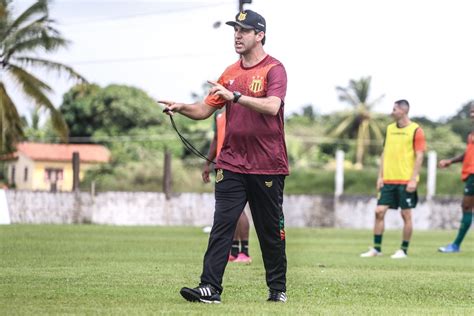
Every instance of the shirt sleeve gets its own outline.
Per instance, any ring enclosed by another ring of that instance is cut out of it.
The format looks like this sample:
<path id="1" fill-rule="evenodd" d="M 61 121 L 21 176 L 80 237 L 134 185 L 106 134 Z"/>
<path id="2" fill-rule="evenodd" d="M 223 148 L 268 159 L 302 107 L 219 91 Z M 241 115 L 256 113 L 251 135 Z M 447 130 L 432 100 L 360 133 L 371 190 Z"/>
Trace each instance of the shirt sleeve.
<path id="1" fill-rule="evenodd" d="M 268 73 L 267 79 L 268 81 L 266 97 L 275 96 L 281 99 L 283 103 L 286 95 L 287 85 L 287 75 L 285 69 L 282 64 L 278 64 L 270 69 Z"/>
<path id="2" fill-rule="evenodd" d="M 426 142 L 424 132 L 421 127 L 419 128 L 417 128 L 414 138 L 414 148 L 416 152 L 421 151 L 423 151 L 423 153 L 426 149 Z"/>
<path id="3" fill-rule="evenodd" d="M 212 107 L 221 108 L 225 106 L 227 102 L 223 97 L 216 95 L 212 95 L 208 94 L 204 101 L 204 103 Z M 221 76 L 217 82 L 222 85 L 224 85 L 223 78 L 222 74 Z"/>

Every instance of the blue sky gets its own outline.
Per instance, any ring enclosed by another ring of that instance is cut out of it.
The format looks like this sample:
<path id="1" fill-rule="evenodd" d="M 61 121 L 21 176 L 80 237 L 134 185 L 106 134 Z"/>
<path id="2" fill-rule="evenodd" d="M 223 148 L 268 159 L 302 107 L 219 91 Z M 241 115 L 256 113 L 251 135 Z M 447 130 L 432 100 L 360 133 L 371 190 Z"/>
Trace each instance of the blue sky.
<path id="1" fill-rule="evenodd" d="M 298 111 L 304 105 L 313 104 L 318 112 L 323 113 L 346 109 L 346 105 L 338 101 L 335 86 L 346 86 L 348 80 L 372 75 L 372 100 L 385 93 L 385 97 L 374 109 L 379 112 L 389 113 L 395 100 L 403 98 L 408 99 L 412 106 L 412 115 L 425 115 L 434 120 L 452 115 L 465 103 L 474 98 L 474 42 L 472 38 L 472 15 L 474 3 L 468 0 L 445 1 L 373 0 L 292 1 L 276 0 L 254 0 L 247 8 L 260 12 L 267 19 L 267 36 L 266 51 L 284 63 L 289 79 L 286 106 L 286 113 Z M 217 20 L 223 22 L 233 19 L 237 11 L 237 0 L 139 1 L 112 1 L 56 0 L 53 4 L 51 14 L 64 36 L 72 41 L 70 48 L 48 57 L 71 65 L 89 80 L 103 86 L 113 83 L 132 85 L 143 89 L 154 98 L 191 102 L 191 92 L 201 92 L 201 85 L 208 79 L 216 79 L 226 67 L 237 59 L 233 46 L 233 30 L 225 24 L 217 28 L 212 27 Z M 52 98 L 59 107 L 62 95 L 74 84 L 63 79 L 55 79 L 52 74 L 41 74 L 57 90 Z M 20 110 L 25 115 L 32 107 L 22 100 Z M 17 5 L 20 10 L 32 1 L 20 0 Z"/>

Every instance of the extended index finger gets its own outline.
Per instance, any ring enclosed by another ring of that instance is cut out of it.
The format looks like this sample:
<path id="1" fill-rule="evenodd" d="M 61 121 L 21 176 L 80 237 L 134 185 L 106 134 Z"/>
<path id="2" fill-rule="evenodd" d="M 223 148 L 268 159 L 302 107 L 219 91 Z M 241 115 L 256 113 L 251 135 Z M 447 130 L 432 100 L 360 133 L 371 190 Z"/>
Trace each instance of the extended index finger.
<path id="1" fill-rule="evenodd" d="M 220 84 L 218 82 L 210 80 L 207 80 L 207 82 L 213 86 L 220 86 Z"/>
<path id="2" fill-rule="evenodd" d="M 174 102 L 166 100 L 157 100 L 157 103 L 160 104 L 170 105 L 174 103 Z"/>

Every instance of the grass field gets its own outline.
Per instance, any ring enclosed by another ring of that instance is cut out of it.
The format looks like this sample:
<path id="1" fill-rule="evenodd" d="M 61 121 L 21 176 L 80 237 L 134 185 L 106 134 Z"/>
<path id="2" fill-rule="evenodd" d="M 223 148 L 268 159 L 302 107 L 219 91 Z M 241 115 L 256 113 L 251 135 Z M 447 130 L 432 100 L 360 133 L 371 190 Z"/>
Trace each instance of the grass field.
<path id="1" fill-rule="evenodd" d="M 436 252 L 437 247 L 452 241 L 455 231 L 415 231 L 407 260 L 391 260 L 388 255 L 399 247 L 400 231 L 388 231 L 384 236 L 383 250 L 387 255 L 379 258 L 362 259 L 357 256 L 371 244 L 371 232 L 366 230 L 306 229 L 287 229 L 288 281 L 288 304 L 265 303 L 267 292 L 264 280 L 264 272 L 255 234 L 251 235 L 250 252 L 255 262 L 248 266 L 232 263 L 228 265 L 224 281 L 223 305 L 211 305 L 185 302 L 178 293 L 181 286 L 196 286 L 201 271 L 202 257 L 207 244 L 207 235 L 197 228 L 82 226 L 66 225 L 14 225 L 0 227 L 0 315 L 68 314 L 133 315 L 137 314 L 248 315 L 276 314 L 293 315 L 352 315 L 396 315 L 472 315 L 474 290 L 474 238 L 472 232 L 466 238 L 462 253 L 449 255 Z"/>

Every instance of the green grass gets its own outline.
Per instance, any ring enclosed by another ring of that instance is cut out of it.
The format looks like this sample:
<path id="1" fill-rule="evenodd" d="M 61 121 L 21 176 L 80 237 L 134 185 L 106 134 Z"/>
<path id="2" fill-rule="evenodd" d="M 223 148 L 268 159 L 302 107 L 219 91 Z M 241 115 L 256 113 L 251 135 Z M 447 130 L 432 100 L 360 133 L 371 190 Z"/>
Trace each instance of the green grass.
<path id="1" fill-rule="evenodd" d="M 2 315 L 72 314 L 127 315 L 131 314 L 256 315 L 268 314 L 303 315 L 347 315 L 352 314 L 473 315 L 473 279 L 474 238 L 472 233 L 467 236 L 462 253 L 449 255 L 436 252 L 437 247 L 454 239 L 455 231 L 415 231 L 407 260 L 395 261 L 387 256 L 399 247 L 400 231 L 388 231 L 384 236 L 384 257 L 363 259 L 357 256 L 371 244 L 371 233 L 367 230 L 305 229 L 287 229 L 288 281 L 289 301 L 285 304 L 265 303 L 266 291 L 263 266 L 255 235 L 252 231 L 250 249 L 254 262 L 249 266 L 229 263 L 224 279 L 223 305 L 212 305 L 189 303 L 183 300 L 178 293 L 181 286 L 196 286 L 201 271 L 202 257 L 207 244 L 207 236 L 198 228 L 84 226 L 62 225 L 13 225 L 0 227 L 0 311 Z"/>

